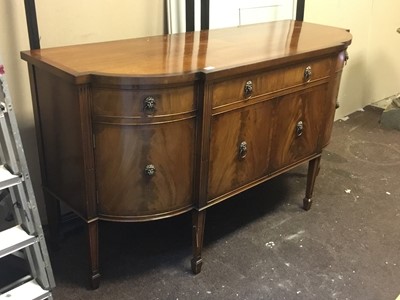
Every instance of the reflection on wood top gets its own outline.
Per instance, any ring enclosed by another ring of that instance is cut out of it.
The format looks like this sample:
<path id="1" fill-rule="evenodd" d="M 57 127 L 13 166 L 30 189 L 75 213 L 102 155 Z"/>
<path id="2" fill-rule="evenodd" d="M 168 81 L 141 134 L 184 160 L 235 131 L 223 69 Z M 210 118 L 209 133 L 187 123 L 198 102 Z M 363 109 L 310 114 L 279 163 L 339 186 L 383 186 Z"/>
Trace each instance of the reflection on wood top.
<path id="1" fill-rule="evenodd" d="M 132 39 L 27 51 L 21 53 L 22 58 L 33 64 L 50 65 L 74 77 L 78 77 L 92 74 L 114 76 L 155 76 L 191 74 L 200 72 L 207 73 L 253 64 L 294 59 L 311 52 L 321 51 L 346 46 L 351 43 L 351 34 L 343 29 L 296 21 L 288 20 L 229 28 Z"/>

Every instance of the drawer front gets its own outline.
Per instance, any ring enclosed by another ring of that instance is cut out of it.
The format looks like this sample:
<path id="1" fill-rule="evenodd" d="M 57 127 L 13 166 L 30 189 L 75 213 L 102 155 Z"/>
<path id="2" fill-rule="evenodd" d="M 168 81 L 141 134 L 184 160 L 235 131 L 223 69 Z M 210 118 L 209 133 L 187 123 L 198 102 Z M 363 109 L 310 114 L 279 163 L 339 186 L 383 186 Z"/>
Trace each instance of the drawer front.
<path id="1" fill-rule="evenodd" d="M 132 90 L 97 88 L 93 88 L 93 116 L 110 117 L 143 118 L 147 118 L 170 115 L 178 115 L 194 111 L 196 109 L 195 96 L 195 90 L 194 86 L 187 86 L 178 88 L 146 90 Z"/>
<path id="2" fill-rule="evenodd" d="M 187 210 L 192 206 L 193 190 L 194 149 L 195 141 L 195 118 L 157 125 L 129 126 L 120 126 L 104 124 L 96 124 L 94 129 L 96 142 L 95 151 L 96 178 L 98 194 L 98 207 L 100 216 L 110 218 L 125 218 L 134 220 L 158 218 Z"/>
<path id="3" fill-rule="evenodd" d="M 272 112 L 272 101 L 265 101 L 257 104 L 245 107 L 240 110 L 236 110 L 217 115 L 212 118 L 211 133 L 209 166 L 208 189 L 208 200 L 211 201 L 215 198 L 229 192 L 266 174 L 268 167 L 269 145 L 270 141 Z"/>
<path id="4" fill-rule="evenodd" d="M 326 106 L 329 99 L 327 98 L 328 92 L 328 84 L 324 84 L 307 90 L 278 98 L 276 104 L 274 111 L 275 122 L 272 140 L 272 145 L 270 165 L 270 172 L 276 171 L 304 158 L 321 151 L 320 139 L 321 132 L 326 116 Z"/>
<path id="5" fill-rule="evenodd" d="M 330 74 L 332 62 L 332 58 L 325 58 L 323 59 L 306 62 L 293 66 L 274 70 L 220 82 L 214 84 L 212 90 L 212 107 L 214 108 L 226 105 L 240 101 L 249 100 L 256 97 L 271 93 L 277 92 L 294 87 L 306 85 L 312 82 L 328 77 Z"/>

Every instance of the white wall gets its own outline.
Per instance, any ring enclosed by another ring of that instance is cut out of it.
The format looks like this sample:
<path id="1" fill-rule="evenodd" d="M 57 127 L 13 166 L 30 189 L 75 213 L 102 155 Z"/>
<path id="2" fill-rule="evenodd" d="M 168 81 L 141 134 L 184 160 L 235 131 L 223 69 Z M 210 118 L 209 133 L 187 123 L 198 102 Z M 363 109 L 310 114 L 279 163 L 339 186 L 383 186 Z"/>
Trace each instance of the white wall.
<path id="1" fill-rule="evenodd" d="M 163 0 L 100 0 L 71 0 L 65 1 L 42 0 L 36 1 L 36 5 L 42 48 L 48 47 L 103 41 L 162 34 L 164 22 L 164 7 Z"/>
<path id="2" fill-rule="evenodd" d="M 210 0 L 210 19 L 209 28 L 211 29 L 231 27 L 277 20 L 294 19 L 296 14 L 296 8 L 297 0 Z M 168 19 L 169 33 L 175 33 L 186 31 L 185 22 L 185 0 L 167 0 L 168 6 Z M 200 22 L 201 14 L 201 0 L 194 0 L 195 6 L 195 30 L 200 30 L 201 26 Z"/>
<path id="3" fill-rule="evenodd" d="M 135 37 L 162 34 L 164 30 L 164 0 L 100 0 L 71 0 L 65 1 L 41 0 L 36 2 L 37 15 L 42 48 L 72 44 L 86 43 Z M 43 197 L 41 189 L 40 174 L 29 84 L 26 63 L 20 59 L 19 51 L 29 49 L 29 45 L 23 0 L 0 0 L 0 54 L 6 69 L 6 74 L 24 146 L 30 172 L 42 218 L 44 218 L 44 212 Z"/>
<path id="4" fill-rule="evenodd" d="M 353 42 L 349 49 L 350 60 L 344 70 L 340 89 L 339 98 L 341 106 L 336 113 L 336 117 L 342 117 L 369 104 L 400 92 L 400 60 L 398 56 L 400 45 L 400 34 L 396 33 L 396 29 L 400 27 L 400 23 L 397 16 L 400 9 L 400 1 L 396 0 L 318 0 L 305 0 L 305 21 L 347 28 L 353 35 Z"/>
<path id="5" fill-rule="evenodd" d="M 400 34 L 396 31 L 400 26 L 400 20 L 399 16 L 400 8 L 400 0 L 374 0 L 372 4 L 372 8 L 370 32 L 370 43 L 368 49 L 368 69 L 366 85 L 366 94 L 371 101 L 375 101 L 396 94 L 400 92 Z"/>

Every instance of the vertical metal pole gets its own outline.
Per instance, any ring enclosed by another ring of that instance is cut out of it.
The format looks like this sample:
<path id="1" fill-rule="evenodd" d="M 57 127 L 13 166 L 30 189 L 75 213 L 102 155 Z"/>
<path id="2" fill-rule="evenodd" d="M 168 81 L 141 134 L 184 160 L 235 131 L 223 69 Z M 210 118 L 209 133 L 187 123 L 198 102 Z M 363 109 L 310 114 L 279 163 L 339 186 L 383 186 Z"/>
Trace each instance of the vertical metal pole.
<path id="1" fill-rule="evenodd" d="M 186 32 L 194 31 L 195 27 L 195 15 L 194 0 L 186 0 Z"/>
<path id="2" fill-rule="evenodd" d="M 35 0 L 24 0 L 25 6 L 26 19 L 27 21 L 28 33 L 30 45 L 31 50 L 36 49 L 40 49 L 40 41 L 38 27 L 36 12 L 35 4 Z"/>
<path id="3" fill-rule="evenodd" d="M 207 29 L 209 29 L 209 0 L 201 0 L 201 28 L 202 30 Z"/>
<path id="4" fill-rule="evenodd" d="M 296 18 L 297 21 L 303 21 L 304 17 L 305 0 L 297 0 Z"/>
<path id="5" fill-rule="evenodd" d="M 169 32 L 169 28 L 168 21 L 169 23 L 168 16 L 168 0 L 164 0 L 164 2 L 162 3 L 164 3 L 163 7 L 164 11 L 164 34 L 168 34 Z"/>

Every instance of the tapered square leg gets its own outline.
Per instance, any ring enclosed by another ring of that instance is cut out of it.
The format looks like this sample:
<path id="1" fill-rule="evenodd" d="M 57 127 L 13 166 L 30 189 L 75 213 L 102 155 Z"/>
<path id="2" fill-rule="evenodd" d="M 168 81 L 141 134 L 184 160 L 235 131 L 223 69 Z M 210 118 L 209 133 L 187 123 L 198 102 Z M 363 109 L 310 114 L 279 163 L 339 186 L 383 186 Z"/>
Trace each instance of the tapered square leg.
<path id="1" fill-rule="evenodd" d="M 308 210 L 311 208 L 313 191 L 316 178 L 319 172 L 320 166 L 320 162 L 321 156 L 318 156 L 318 157 L 310 161 L 309 162 L 308 168 L 307 181 L 305 197 L 303 200 L 303 206 L 304 210 Z"/>
<path id="2" fill-rule="evenodd" d="M 93 289 L 98 289 L 100 281 L 99 264 L 99 255 L 98 232 L 98 219 L 87 224 L 88 243 L 89 253 L 89 273 L 90 287 Z"/>
<path id="3" fill-rule="evenodd" d="M 193 257 L 191 261 L 191 268 L 193 273 L 196 274 L 200 273 L 202 265 L 202 260 L 201 255 L 203 244 L 204 233 L 205 221 L 205 217 L 206 213 L 205 210 L 201 211 L 194 210 L 192 218 L 192 241 Z"/>

